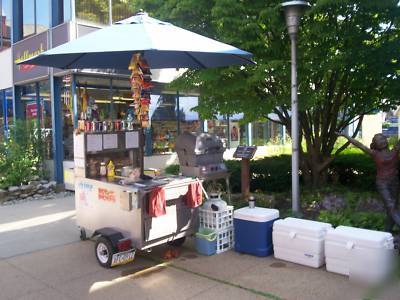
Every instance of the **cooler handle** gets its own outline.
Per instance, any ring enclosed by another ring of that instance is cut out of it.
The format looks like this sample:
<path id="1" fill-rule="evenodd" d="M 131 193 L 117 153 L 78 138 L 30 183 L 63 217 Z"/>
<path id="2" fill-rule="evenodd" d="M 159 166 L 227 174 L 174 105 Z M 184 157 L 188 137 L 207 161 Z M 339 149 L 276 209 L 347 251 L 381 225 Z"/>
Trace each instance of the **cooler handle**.
<path id="1" fill-rule="evenodd" d="M 293 239 L 296 237 L 297 233 L 295 232 L 290 232 L 289 235 L 290 238 Z"/>

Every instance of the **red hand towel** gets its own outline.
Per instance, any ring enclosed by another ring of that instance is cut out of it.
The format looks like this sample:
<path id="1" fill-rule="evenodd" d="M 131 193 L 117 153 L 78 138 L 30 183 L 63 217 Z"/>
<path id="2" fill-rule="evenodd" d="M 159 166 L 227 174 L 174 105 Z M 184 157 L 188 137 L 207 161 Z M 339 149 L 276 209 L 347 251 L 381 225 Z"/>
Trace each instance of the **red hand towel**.
<path id="1" fill-rule="evenodd" d="M 195 208 L 201 205 L 202 203 L 202 190 L 200 185 L 199 182 L 192 182 L 188 187 L 188 191 L 186 195 L 186 205 L 191 208 Z"/>
<path id="2" fill-rule="evenodd" d="M 149 199 L 149 207 L 148 214 L 153 217 L 156 217 L 161 216 L 166 214 L 166 205 L 165 192 L 164 188 L 160 187 L 156 187 L 150 192 Z"/>

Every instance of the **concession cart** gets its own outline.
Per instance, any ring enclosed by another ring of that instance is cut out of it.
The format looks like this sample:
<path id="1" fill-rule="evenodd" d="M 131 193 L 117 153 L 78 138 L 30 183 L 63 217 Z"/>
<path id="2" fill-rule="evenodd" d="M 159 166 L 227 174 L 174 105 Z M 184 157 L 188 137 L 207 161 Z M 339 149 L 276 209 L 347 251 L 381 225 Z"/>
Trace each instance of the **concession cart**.
<path id="1" fill-rule="evenodd" d="M 195 178 L 182 176 L 158 178 L 149 178 L 143 175 L 143 130 L 150 127 L 150 108 L 152 83 L 150 65 L 152 69 L 175 68 L 189 68 L 200 69 L 233 65 L 254 64 L 251 53 L 191 32 L 162 21 L 150 17 L 144 12 L 46 51 L 19 63 L 54 67 L 64 69 L 84 69 L 131 70 L 130 80 L 132 99 L 119 120 L 103 118 L 94 99 L 82 99 L 81 103 L 73 100 L 74 126 L 75 193 L 77 216 L 77 223 L 81 232 L 81 238 L 97 237 L 95 251 L 99 263 L 106 268 L 134 260 L 135 249 L 143 250 L 169 241 L 178 243 L 197 229 L 197 207 L 202 203 L 201 182 Z M 227 173 L 214 164 L 210 173 Z M 195 171 L 199 165 L 189 167 L 186 171 Z"/>
<path id="2" fill-rule="evenodd" d="M 188 177 L 176 176 L 162 177 L 154 179 L 143 176 L 143 148 L 142 129 L 129 131 L 109 132 L 78 133 L 74 137 L 75 169 L 76 181 L 75 185 L 77 224 L 80 228 L 81 238 L 97 237 L 95 252 L 99 263 L 105 267 L 109 267 L 128 262 L 133 260 L 136 249 L 143 250 L 167 242 L 178 244 L 182 243 L 185 237 L 192 234 L 197 230 L 198 222 L 198 209 L 187 200 L 192 197 L 191 190 L 200 184 L 198 180 Z M 95 172 L 104 161 L 114 162 L 116 175 L 119 169 L 129 168 L 139 170 L 139 177 L 132 179 L 131 174 L 127 176 L 103 176 Z M 156 206 L 161 205 L 159 210 Z"/>

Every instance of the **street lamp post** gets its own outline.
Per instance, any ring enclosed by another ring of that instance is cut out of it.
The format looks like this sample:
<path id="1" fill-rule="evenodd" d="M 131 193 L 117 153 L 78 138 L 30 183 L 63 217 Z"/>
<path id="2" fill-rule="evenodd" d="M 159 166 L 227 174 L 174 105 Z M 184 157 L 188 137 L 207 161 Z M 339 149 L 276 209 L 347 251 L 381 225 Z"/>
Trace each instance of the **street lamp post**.
<path id="1" fill-rule="evenodd" d="M 291 125 L 292 147 L 292 209 L 294 213 L 299 213 L 300 209 L 299 196 L 299 175 L 298 177 L 299 169 L 299 123 L 298 116 L 297 75 L 296 48 L 297 32 L 298 34 L 300 20 L 306 8 L 307 8 L 311 5 L 305 1 L 289 1 L 281 4 L 284 11 L 287 26 L 291 42 Z"/>

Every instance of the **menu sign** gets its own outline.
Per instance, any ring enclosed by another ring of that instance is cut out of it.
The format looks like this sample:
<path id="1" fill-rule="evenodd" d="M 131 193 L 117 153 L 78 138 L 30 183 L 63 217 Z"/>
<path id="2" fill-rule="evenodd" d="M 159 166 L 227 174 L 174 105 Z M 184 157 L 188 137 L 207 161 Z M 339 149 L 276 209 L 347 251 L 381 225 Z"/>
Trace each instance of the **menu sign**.
<path id="1" fill-rule="evenodd" d="M 251 159 L 253 158 L 257 148 L 256 146 L 238 146 L 233 155 L 234 158 Z"/>

